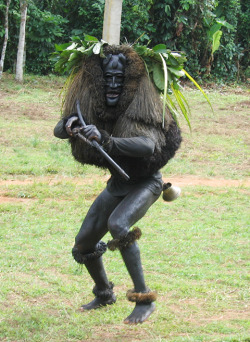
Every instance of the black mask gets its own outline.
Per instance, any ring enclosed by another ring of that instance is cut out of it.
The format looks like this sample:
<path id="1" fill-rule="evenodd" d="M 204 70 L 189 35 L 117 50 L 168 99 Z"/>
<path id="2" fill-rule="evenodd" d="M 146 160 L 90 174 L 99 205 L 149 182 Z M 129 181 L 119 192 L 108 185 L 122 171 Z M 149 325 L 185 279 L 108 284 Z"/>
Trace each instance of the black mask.
<path id="1" fill-rule="evenodd" d="M 108 106 L 114 106 L 118 103 L 123 86 L 125 68 L 126 58 L 123 54 L 120 53 L 119 55 L 113 55 L 111 54 L 106 57 L 103 62 L 103 68 L 105 83 L 105 90 L 106 102 Z"/>

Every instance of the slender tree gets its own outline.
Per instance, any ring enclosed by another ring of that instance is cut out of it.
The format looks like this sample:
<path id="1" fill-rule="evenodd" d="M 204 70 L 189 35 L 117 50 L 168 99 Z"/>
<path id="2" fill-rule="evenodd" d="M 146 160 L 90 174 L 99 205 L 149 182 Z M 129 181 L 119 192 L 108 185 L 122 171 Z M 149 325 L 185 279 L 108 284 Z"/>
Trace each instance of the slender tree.
<path id="1" fill-rule="evenodd" d="M 4 40 L 3 44 L 1 57 L 0 64 L 0 78 L 1 80 L 2 76 L 4 66 L 5 54 L 6 52 L 9 35 L 9 23 L 8 19 L 9 13 L 9 8 L 11 1 L 12 0 L 7 0 L 6 6 L 5 17 L 5 26 L 4 24 L 5 29 L 5 33 Z"/>
<path id="2" fill-rule="evenodd" d="M 20 26 L 19 39 L 17 57 L 16 71 L 16 75 L 15 79 L 19 82 L 23 82 L 23 77 L 24 59 L 25 39 L 26 32 L 26 28 L 27 10 L 28 4 L 27 0 L 20 0 L 20 7 L 21 19 Z"/>
<path id="3" fill-rule="evenodd" d="M 123 0 L 106 0 L 105 3 L 104 19 L 103 26 L 103 40 L 104 40 L 110 44 L 114 44 L 119 45 L 120 43 L 120 34 L 121 22 L 122 4 Z"/>

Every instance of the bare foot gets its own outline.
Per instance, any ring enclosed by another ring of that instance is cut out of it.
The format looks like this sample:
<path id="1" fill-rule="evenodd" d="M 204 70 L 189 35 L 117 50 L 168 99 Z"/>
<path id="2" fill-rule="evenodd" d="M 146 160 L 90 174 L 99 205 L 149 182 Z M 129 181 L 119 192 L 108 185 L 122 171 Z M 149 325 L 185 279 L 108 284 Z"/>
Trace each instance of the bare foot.
<path id="1" fill-rule="evenodd" d="M 115 303 L 116 302 L 116 298 L 114 294 L 108 299 L 104 300 L 100 298 L 96 297 L 94 300 L 87 304 L 80 307 L 80 311 L 83 311 L 97 309 L 107 305 L 111 305 Z"/>
<path id="2" fill-rule="evenodd" d="M 143 323 L 151 314 L 155 309 L 156 305 L 153 302 L 149 304 L 139 304 L 137 303 L 133 311 L 124 321 L 125 324 L 134 324 Z"/>

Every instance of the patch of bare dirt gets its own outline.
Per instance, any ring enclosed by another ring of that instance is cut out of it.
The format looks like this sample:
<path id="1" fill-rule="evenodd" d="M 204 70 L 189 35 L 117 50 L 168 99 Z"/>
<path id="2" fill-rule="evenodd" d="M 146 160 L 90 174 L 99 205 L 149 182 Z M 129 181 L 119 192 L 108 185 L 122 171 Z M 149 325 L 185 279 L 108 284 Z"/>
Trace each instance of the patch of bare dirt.
<path id="1" fill-rule="evenodd" d="M 1 111 L 1 116 L 7 120 L 11 115 L 12 120 L 15 116 L 17 117 L 24 116 L 31 120 L 44 120 L 49 119 L 51 118 L 51 114 L 55 109 L 54 107 L 50 106 L 46 106 L 42 104 L 38 103 L 12 103 L 8 102 L 0 101 Z"/>
<path id="2" fill-rule="evenodd" d="M 247 100 L 245 101 L 238 102 L 233 105 L 227 106 L 229 107 L 223 107 L 219 109 L 221 110 L 227 110 L 238 111 L 236 112 L 247 109 L 248 108 L 250 108 L 250 101 Z"/>
<path id="3" fill-rule="evenodd" d="M 241 136 L 244 140 L 249 141 L 248 137 L 248 133 L 250 128 L 250 122 L 249 118 L 245 115 L 238 112 L 237 113 L 219 118 L 215 115 L 211 123 L 214 123 L 210 125 L 205 125 L 206 118 L 201 118 L 199 123 L 196 123 L 196 126 L 192 128 L 192 133 L 198 133 L 202 132 L 202 134 L 211 135 L 209 134 L 224 136 L 226 135 L 231 136 Z M 237 114 L 237 119 L 233 116 Z M 229 110 L 228 108 L 224 108 L 225 110 Z M 185 144 L 186 146 L 186 141 Z"/>
<path id="4" fill-rule="evenodd" d="M 171 176 L 167 178 L 165 176 L 164 181 L 180 186 L 197 186 L 201 185 L 215 187 L 228 187 L 230 186 L 235 187 L 250 186 L 250 179 L 235 180 L 231 179 L 213 178 L 201 178 L 197 176 L 187 175 L 185 176 Z M 100 176 L 102 175 L 91 175 L 91 177 L 85 176 L 84 178 L 78 177 L 64 177 L 60 178 L 56 177 L 54 178 L 50 176 L 46 177 L 33 177 L 26 179 L 22 180 L 18 179 L 0 180 L 0 186 L 33 184 L 34 183 L 39 183 L 60 184 L 64 182 L 70 182 L 72 181 L 76 184 L 92 184 L 98 181 L 106 183 L 110 176 L 108 175 Z"/>
<path id="5" fill-rule="evenodd" d="M 0 196 L 0 203 L 14 203 L 12 202 L 19 203 L 17 202 L 23 203 L 25 202 L 26 204 L 32 201 L 34 201 L 34 199 L 26 198 L 22 198 L 10 197 Z"/>
<path id="6" fill-rule="evenodd" d="M 237 307 L 233 308 L 233 301 L 231 309 L 224 308 L 217 310 L 209 311 L 206 309 L 207 305 L 206 298 L 190 298 L 188 299 L 184 299 L 169 306 L 172 312 L 177 316 L 183 316 L 183 312 L 188 313 L 184 319 L 188 322 L 195 324 L 199 326 L 206 325 L 210 323 L 219 321 L 226 322 L 236 320 L 249 320 L 249 310 L 247 306 L 241 308 Z M 228 299 L 231 295 L 236 291 L 228 292 Z"/>
<path id="7" fill-rule="evenodd" d="M 248 320 L 249 318 L 249 312 L 247 311 L 239 311 L 229 310 L 225 310 L 219 314 L 211 316 L 200 318 L 197 321 L 197 318 L 193 317 L 191 317 L 187 320 L 190 322 L 195 322 L 201 325 L 213 322 L 224 321 L 243 320 Z"/>
<path id="8" fill-rule="evenodd" d="M 201 178 L 196 176 L 192 176 L 191 175 L 187 176 L 173 177 L 165 178 L 164 180 L 165 182 L 169 182 L 175 185 L 177 185 L 181 187 L 190 186 L 202 186 L 221 187 L 249 187 L 250 185 L 250 181 L 249 179 L 237 180 L 228 179 L 210 178 Z"/>
<path id="9" fill-rule="evenodd" d="M 229 179 L 207 178 L 201 178 L 197 176 L 188 175 L 186 176 L 174 176 L 163 179 L 165 183 L 169 182 L 174 185 L 178 186 L 182 188 L 184 187 L 205 186 L 219 188 L 235 187 L 236 188 L 250 187 L 250 179 L 235 180 Z M 59 177 L 38 177 L 30 178 L 22 180 L 18 179 L 0 180 L 0 186 L 19 185 L 23 185 L 37 183 L 44 183 L 53 185 L 57 184 L 61 184 L 65 182 L 74 182 L 74 184 L 85 185 L 89 185 L 93 184 L 98 181 L 103 183 L 105 185 L 110 175 L 99 176 L 101 175 L 94 175 L 90 177 L 86 177 L 82 178 L 78 177 L 73 178 L 69 177 L 57 178 Z M 3 191 L 0 195 L 0 203 L 9 203 L 14 202 L 27 203 L 31 203 L 37 198 L 19 198 L 6 196 L 5 197 Z"/>

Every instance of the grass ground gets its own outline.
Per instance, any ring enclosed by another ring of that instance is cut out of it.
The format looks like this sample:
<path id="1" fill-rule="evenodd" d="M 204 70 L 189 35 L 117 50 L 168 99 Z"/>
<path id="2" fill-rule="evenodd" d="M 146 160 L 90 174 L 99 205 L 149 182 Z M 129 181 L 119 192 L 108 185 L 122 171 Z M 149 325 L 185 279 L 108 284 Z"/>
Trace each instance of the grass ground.
<path id="1" fill-rule="evenodd" d="M 249 108 L 250 103 L 247 90 L 239 87 L 211 89 L 208 94 L 215 111 L 214 117 L 201 95 L 193 89 L 186 89 L 185 94 L 193 104 L 192 133 L 182 121 L 183 143 L 175 158 L 162 170 L 164 179 L 182 187 L 182 195 L 176 202 L 166 203 L 160 198 L 138 224 L 143 233 L 140 243 L 142 258 L 148 285 L 158 291 L 157 309 L 146 323 L 138 326 L 128 326 L 121 323 L 134 307 L 125 299 L 125 293 L 132 285 L 119 253 L 106 252 L 104 259 L 109 277 L 115 284 L 115 289 L 118 299 L 115 305 L 94 312 L 80 313 L 78 307 L 92 299 L 92 283 L 85 269 L 80 269 L 71 257 L 71 247 L 82 220 L 93 200 L 104 187 L 109 174 L 90 166 L 83 167 L 75 162 L 71 156 L 68 144 L 53 137 L 53 129 L 60 116 L 60 102 L 59 95 L 63 82 L 61 78 L 37 78 L 29 77 L 24 85 L 17 85 L 10 76 L 6 74 L 0 84 L 0 140 L 1 144 L 0 189 L 1 244 L 0 341 L 55 342 L 105 341 L 214 342 L 250 342 L 249 319 Z"/>

